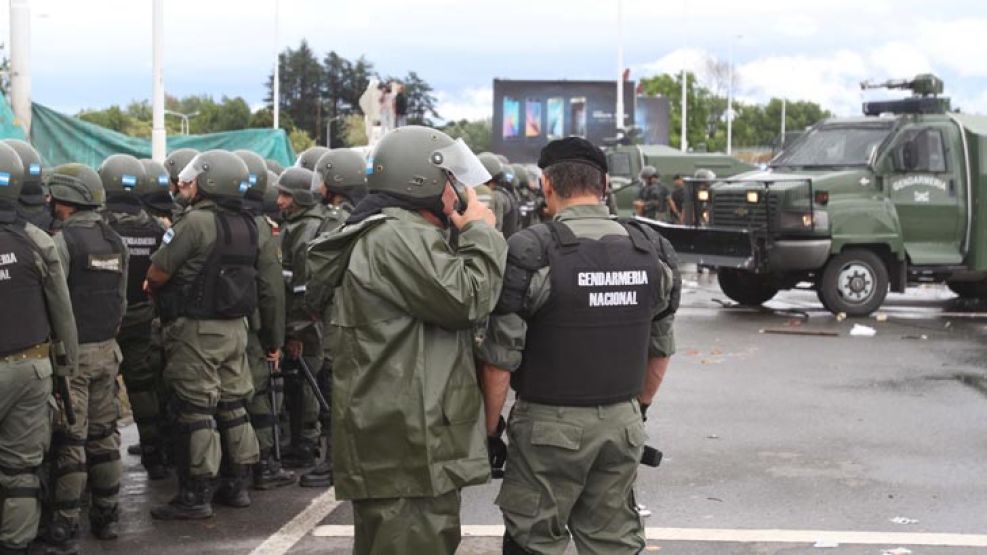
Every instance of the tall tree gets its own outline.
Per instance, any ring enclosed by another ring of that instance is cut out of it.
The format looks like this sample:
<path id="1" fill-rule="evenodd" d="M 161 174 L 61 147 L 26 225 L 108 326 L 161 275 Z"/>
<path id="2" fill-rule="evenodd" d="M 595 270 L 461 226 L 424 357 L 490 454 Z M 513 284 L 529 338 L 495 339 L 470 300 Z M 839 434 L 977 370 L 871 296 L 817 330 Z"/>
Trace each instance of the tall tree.
<path id="1" fill-rule="evenodd" d="M 323 88 L 324 74 L 323 67 L 304 38 L 297 49 L 288 48 L 279 55 L 280 111 L 289 115 L 297 127 L 313 137 L 320 137 L 324 128 L 321 115 L 322 109 L 321 89 Z M 268 94 L 265 100 L 273 109 L 273 75 L 268 80 Z"/>
<path id="2" fill-rule="evenodd" d="M 436 108 L 437 98 L 432 94 L 433 88 L 413 71 L 409 71 L 403 82 L 404 90 L 408 103 L 408 124 L 433 126 L 432 118 L 439 118 Z"/>

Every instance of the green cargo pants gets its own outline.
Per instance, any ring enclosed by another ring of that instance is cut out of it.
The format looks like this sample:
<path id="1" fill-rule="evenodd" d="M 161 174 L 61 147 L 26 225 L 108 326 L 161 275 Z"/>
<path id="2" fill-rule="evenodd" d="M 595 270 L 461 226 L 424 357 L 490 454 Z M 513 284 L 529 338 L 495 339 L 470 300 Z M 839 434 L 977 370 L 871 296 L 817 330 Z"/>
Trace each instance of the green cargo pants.
<path id="1" fill-rule="evenodd" d="M 162 389 L 161 376 L 151 365 L 151 346 L 152 324 L 151 320 L 127 323 L 130 324 L 121 328 L 117 336 L 117 340 L 123 359 L 120 370 L 124 381 L 142 446 L 146 450 L 158 450 L 162 449 L 160 427 L 161 409 L 162 403 L 159 395 Z"/>
<path id="2" fill-rule="evenodd" d="M 453 555 L 461 540 L 460 518 L 461 495 L 458 489 L 436 497 L 369 499 L 353 499 L 355 533 L 353 554 L 358 555 Z"/>
<path id="3" fill-rule="evenodd" d="M 246 319 L 222 320 L 195 320 L 182 317 L 167 325 L 164 331 L 167 364 L 164 373 L 164 378 L 176 397 L 178 437 L 176 448 L 180 473 L 191 478 L 210 478 L 218 475 L 222 456 L 227 456 L 229 464 L 250 465 L 259 461 L 258 443 L 244 404 L 254 391 L 246 354 L 247 328 Z"/>
<path id="4" fill-rule="evenodd" d="M 0 546 L 11 549 L 25 549 L 36 536 L 41 513 L 38 469 L 48 448 L 51 435 L 52 406 L 50 402 L 52 387 L 52 368 L 47 358 L 0 362 Z"/>
<path id="5" fill-rule="evenodd" d="M 272 413 L 270 390 L 271 385 L 270 372 L 266 359 L 266 354 L 255 331 L 248 331 L 247 354 L 254 391 L 253 396 L 247 405 L 247 409 L 255 432 L 261 453 L 267 453 L 273 450 L 274 442 L 273 427 L 278 423 L 273 414 L 280 415 L 283 404 L 283 382 L 279 380 L 276 388 L 277 398 L 277 413 Z"/>
<path id="6" fill-rule="evenodd" d="M 119 449 L 121 443 L 116 423 L 120 415 L 116 377 L 123 357 L 115 340 L 79 344 L 79 374 L 68 382 L 76 419 L 75 425 L 70 426 L 62 418 L 53 437 L 56 449 L 53 470 L 54 503 L 52 507 L 54 515 L 69 522 L 77 522 L 81 511 L 81 501 L 87 482 L 92 495 L 90 518 L 115 518 L 122 468 Z"/>
<path id="7" fill-rule="evenodd" d="M 637 553 L 645 547 L 644 528 L 636 509 L 632 490 L 646 437 L 638 403 L 633 401 L 598 407 L 560 407 L 536 404 L 518 400 L 512 409 L 508 429 L 508 455 L 503 483 L 495 503 L 502 509 L 507 534 L 520 546 L 533 554 L 560 554 L 565 551 L 571 534 L 580 554 L 604 554 Z"/>

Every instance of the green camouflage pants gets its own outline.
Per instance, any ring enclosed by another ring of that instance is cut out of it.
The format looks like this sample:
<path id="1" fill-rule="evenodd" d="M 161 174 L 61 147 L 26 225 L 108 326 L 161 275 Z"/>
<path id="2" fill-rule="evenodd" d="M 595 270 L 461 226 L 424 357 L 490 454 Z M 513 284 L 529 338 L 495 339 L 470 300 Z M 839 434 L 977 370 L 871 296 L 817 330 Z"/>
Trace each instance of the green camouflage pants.
<path id="1" fill-rule="evenodd" d="M 565 550 L 571 534 L 580 554 L 600 554 L 639 553 L 645 545 L 643 525 L 636 511 L 632 490 L 646 437 L 639 407 L 636 401 L 596 407 L 561 407 L 542 405 L 518 400 L 512 409 L 508 429 L 508 456 L 503 483 L 496 502 L 502 511 L 508 535 L 521 547 L 534 554 L 562 554 Z"/>
<path id="2" fill-rule="evenodd" d="M 48 358 L 0 363 L 0 546 L 12 549 L 26 548 L 36 535 L 41 514 L 38 469 L 48 448 L 51 435 L 52 406 L 50 402 L 52 387 L 52 370 Z"/>
<path id="3" fill-rule="evenodd" d="M 453 555 L 461 540 L 460 521 L 461 494 L 459 490 L 455 490 L 436 497 L 369 499 L 353 499 L 355 532 L 353 553 L 357 555 L 416 555 L 420 554 L 441 555 Z"/>
<path id="4" fill-rule="evenodd" d="M 246 352 L 247 328 L 246 319 L 224 320 L 194 320 L 182 317 L 167 325 L 164 334 L 167 364 L 163 377 L 175 396 L 179 438 L 176 443 L 179 473 L 191 478 L 216 477 L 224 454 L 231 465 L 251 465 L 259 460 L 258 443 L 244 404 L 254 391 Z"/>
<path id="5" fill-rule="evenodd" d="M 87 484 L 92 494 L 92 517 L 98 511 L 115 512 L 122 469 L 119 450 L 120 438 L 117 429 L 119 410 L 117 377 L 122 356 L 116 341 L 112 339 L 103 342 L 80 344 L 79 349 L 79 374 L 68 382 L 77 423 L 71 426 L 62 419 L 59 423 L 53 439 L 56 447 L 53 472 L 54 503 L 52 510 L 56 516 L 71 522 L 78 521 L 81 509 L 81 499 Z"/>
<path id="6" fill-rule="evenodd" d="M 253 384 L 254 394 L 247 406 L 248 411 L 257 439 L 261 453 L 268 453 L 274 448 L 274 439 L 273 428 L 277 422 L 272 413 L 270 390 L 271 380 L 265 352 L 255 332 L 248 331 L 247 353 Z M 276 388 L 277 400 L 277 410 L 276 414 L 280 415 L 283 404 L 283 381 L 278 380 Z"/>

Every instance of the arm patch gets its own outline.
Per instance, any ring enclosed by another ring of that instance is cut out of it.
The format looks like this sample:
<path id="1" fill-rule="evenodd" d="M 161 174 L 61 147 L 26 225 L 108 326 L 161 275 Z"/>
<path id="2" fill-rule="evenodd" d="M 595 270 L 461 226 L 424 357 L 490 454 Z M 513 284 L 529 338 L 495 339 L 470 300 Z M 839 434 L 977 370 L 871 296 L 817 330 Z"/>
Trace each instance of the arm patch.
<path id="1" fill-rule="evenodd" d="M 508 242 L 508 254 L 501 295 L 494 311 L 497 314 L 508 314 L 520 312 L 524 307 L 530 282 L 534 273 L 543 268 L 548 266 L 548 247 L 552 239 L 548 227 L 543 224 L 539 224 L 518 232 L 511 236 Z"/>

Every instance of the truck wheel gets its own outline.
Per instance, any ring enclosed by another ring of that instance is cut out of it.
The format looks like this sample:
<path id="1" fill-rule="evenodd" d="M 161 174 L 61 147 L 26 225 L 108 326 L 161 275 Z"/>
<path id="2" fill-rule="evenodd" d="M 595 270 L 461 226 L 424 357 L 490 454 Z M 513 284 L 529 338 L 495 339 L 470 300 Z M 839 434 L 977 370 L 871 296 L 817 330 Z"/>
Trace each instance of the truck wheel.
<path id="1" fill-rule="evenodd" d="M 850 316 L 867 316 L 879 308 L 887 296 L 889 283 L 887 268 L 881 258 L 871 251 L 862 249 L 851 249 L 831 258 L 824 270 L 818 293 L 823 304 L 827 309 L 835 314 L 842 312 Z"/>
<path id="2" fill-rule="evenodd" d="M 779 290 L 775 283 L 774 277 L 769 275 L 761 275 L 746 271 L 728 268 L 718 268 L 718 282 L 723 293 L 733 300 L 743 305 L 750 306 L 758 306 L 774 297 Z"/>

